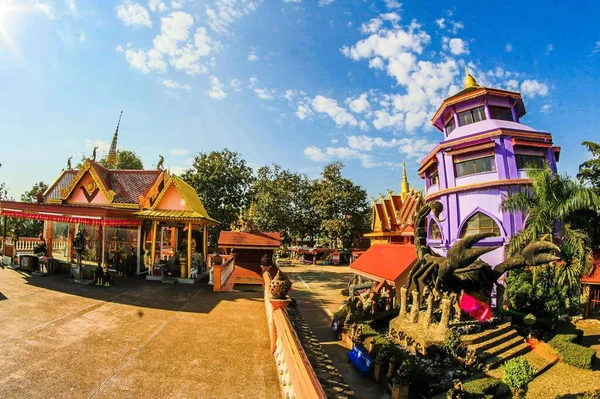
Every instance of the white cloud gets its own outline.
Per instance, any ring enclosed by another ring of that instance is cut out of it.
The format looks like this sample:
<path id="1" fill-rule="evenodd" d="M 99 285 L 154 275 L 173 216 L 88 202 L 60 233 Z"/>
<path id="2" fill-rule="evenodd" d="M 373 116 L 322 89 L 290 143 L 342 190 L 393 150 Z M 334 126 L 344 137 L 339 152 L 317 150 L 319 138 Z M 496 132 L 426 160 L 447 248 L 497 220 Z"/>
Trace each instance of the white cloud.
<path id="1" fill-rule="evenodd" d="M 454 38 L 442 37 L 442 47 L 444 50 L 448 50 L 454 55 L 460 55 L 469 53 L 468 46 L 467 42 L 459 38 Z"/>
<path id="2" fill-rule="evenodd" d="M 259 56 L 252 52 L 248 55 L 247 60 L 253 62 L 254 62 L 259 60 Z"/>
<path id="3" fill-rule="evenodd" d="M 171 155 L 180 156 L 186 155 L 188 154 L 188 150 L 182 149 L 170 149 L 170 153 Z"/>
<path id="4" fill-rule="evenodd" d="M 211 89 L 207 91 L 207 94 L 212 98 L 216 100 L 221 100 L 226 97 L 227 93 L 223 90 L 224 86 L 216 77 L 210 75 L 209 79 L 211 84 Z"/>
<path id="5" fill-rule="evenodd" d="M 349 101 L 349 107 L 351 111 L 357 113 L 361 113 L 367 109 L 368 109 L 370 105 L 368 100 L 367 99 L 367 95 L 368 94 L 364 93 L 357 98 L 353 99 Z"/>
<path id="6" fill-rule="evenodd" d="M 545 54 L 548 55 L 552 52 L 554 48 L 552 43 L 551 43 L 547 45 L 546 48 Z"/>
<path id="7" fill-rule="evenodd" d="M 225 34 L 229 33 L 229 26 L 236 20 L 251 12 L 255 11 L 258 5 L 263 0 L 216 0 L 214 7 L 206 7 L 206 14 L 208 18 L 208 24 L 212 30 L 219 34 Z"/>
<path id="8" fill-rule="evenodd" d="M 65 3 L 70 12 L 74 14 L 77 12 L 76 1 L 74 0 L 65 0 Z"/>
<path id="9" fill-rule="evenodd" d="M 549 114 L 551 111 L 551 105 L 547 104 L 546 104 L 541 107 L 540 112 L 544 113 L 545 114 Z"/>
<path id="10" fill-rule="evenodd" d="M 311 110 L 306 104 L 300 103 L 297 108 L 296 115 L 299 119 L 303 120 L 307 119 L 311 114 L 312 116 L 312 112 Z"/>
<path id="11" fill-rule="evenodd" d="M 376 58 L 372 58 L 369 62 L 369 67 L 373 69 L 377 69 L 382 70 L 384 69 L 384 65 L 383 60 L 379 57 L 374 57 Z"/>
<path id="12" fill-rule="evenodd" d="M 187 84 L 181 84 L 177 82 L 168 79 L 162 81 L 163 85 L 168 88 L 175 89 L 190 91 L 191 91 L 191 85 Z"/>
<path id="13" fill-rule="evenodd" d="M 53 20 L 54 18 L 54 10 L 52 6 L 46 3 L 40 2 L 42 3 L 37 3 L 35 6 L 44 14 L 45 14 L 48 19 Z"/>
<path id="14" fill-rule="evenodd" d="M 168 17 L 161 18 L 161 33 L 153 39 L 154 48 L 161 53 L 175 56 L 178 49 L 178 42 L 187 40 L 189 36 L 189 29 L 194 25 L 194 20 L 191 15 L 181 11 L 172 12 Z"/>
<path id="15" fill-rule="evenodd" d="M 391 114 L 384 110 L 378 110 L 374 112 L 375 119 L 374 117 L 373 123 L 374 127 L 379 130 L 386 128 L 392 128 L 400 130 L 404 128 L 404 120 L 405 116 L 403 113 L 399 113 Z"/>
<path id="16" fill-rule="evenodd" d="M 343 125 L 357 126 L 358 124 L 357 120 L 354 117 L 338 104 L 336 100 L 319 95 L 317 95 L 312 101 L 312 106 L 315 111 L 320 113 L 324 113 L 328 115 L 333 119 L 337 126 L 345 126 Z"/>
<path id="17" fill-rule="evenodd" d="M 236 91 L 241 91 L 241 87 L 242 83 L 237 78 L 236 80 L 235 78 L 230 80 L 230 86 Z"/>
<path id="18" fill-rule="evenodd" d="M 532 97 L 540 96 L 543 97 L 547 95 L 549 91 L 548 85 L 539 82 L 536 80 L 531 80 L 527 79 L 522 82 L 520 86 L 521 93 L 525 96 Z"/>
<path id="19" fill-rule="evenodd" d="M 392 9 L 396 8 L 400 8 L 402 5 L 401 3 L 396 0 L 384 0 L 385 3 L 388 8 Z"/>
<path id="20" fill-rule="evenodd" d="M 153 12 L 163 12 L 168 10 L 168 8 L 164 2 L 159 0 L 149 0 L 149 5 L 148 3 L 149 9 Z"/>
<path id="21" fill-rule="evenodd" d="M 331 143 L 334 144 L 338 143 L 339 140 L 337 139 L 333 139 L 332 138 Z"/>
<path id="22" fill-rule="evenodd" d="M 282 2 L 287 3 L 299 3 L 303 0 L 285 0 Z"/>
<path id="23" fill-rule="evenodd" d="M 178 1 L 174 0 L 170 2 L 173 9 L 181 9 L 183 7 L 184 1 L 185 0 L 180 0 Z"/>
<path id="24" fill-rule="evenodd" d="M 440 29 L 444 29 L 446 26 L 445 22 L 445 18 L 440 18 L 436 20 L 435 21 L 436 24 Z"/>
<path id="25" fill-rule="evenodd" d="M 147 27 L 152 27 L 152 22 L 148 12 L 141 4 L 137 3 L 133 3 L 129 0 L 125 0 L 124 3 L 116 7 L 117 11 L 117 16 L 123 21 L 126 26 Z"/>
<path id="26" fill-rule="evenodd" d="M 144 73 L 148 73 L 152 70 L 156 70 L 160 72 L 165 72 L 167 67 L 165 62 L 161 59 L 159 53 L 158 55 L 153 52 L 148 54 L 142 50 L 129 49 L 125 51 L 125 55 L 126 59 L 131 67 L 139 70 Z"/>
<path id="27" fill-rule="evenodd" d="M 507 43 L 505 46 L 505 51 L 508 52 L 512 52 L 513 48 L 512 44 L 511 43 Z"/>
<path id="28" fill-rule="evenodd" d="M 84 32 L 80 33 L 79 37 L 79 41 L 80 43 L 84 43 L 87 39 L 87 38 Z"/>
<path id="29" fill-rule="evenodd" d="M 272 90 L 264 89 L 259 89 L 258 88 L 254 89 L 255 92 L 260 99 L 267 100 L 273 99 L 274 92 Z"/>
<path id="30" fill-rule="evenodd" d="M 596 53 L 600 52 L 600 41 L 596 41 L 595 46 L 592 52 L 593 53 L 595 54 Z"/>
<path id="31" fill-rule="evenodd" d="M 122 53 L 124 50 L 122 45 L 118 45 L 115 47 L 115 51 L 120 52 Z"/>
<path id="32" fill-rule="evenodd" d="M 325 6 L 332 4 L 335 1 L 333 0 L 319 0 L 318 4 L 322 7 Z"/>
<path id="33" fill-rule="evenodd" d="M 452 26 L 450 30 L 453 34 L 457 34 L 457 33 L 459 30 L 464 28 L 464 23 L 460 21 L 450 21 L 451 25 Z"/>
<path id="34" fill-rule="evenodd" d="M 329 157 L 319 148 L 315 146 L 307 146 L 304 151 L 304 155 L 308 157 L 311 160 L 315 162 L 324 162 L 329 160 Z"/>
<path id="35" fill-rule="evenodd" d="M 97 155 L 107 154 L 110 148 L 110 143 L 103 140 L 95 139 L 96 140 L 86 139 L 85 142 L 85 147 L 89 149 L 94 149 L 92 148 L 98 147 L 97 151 Z"/>

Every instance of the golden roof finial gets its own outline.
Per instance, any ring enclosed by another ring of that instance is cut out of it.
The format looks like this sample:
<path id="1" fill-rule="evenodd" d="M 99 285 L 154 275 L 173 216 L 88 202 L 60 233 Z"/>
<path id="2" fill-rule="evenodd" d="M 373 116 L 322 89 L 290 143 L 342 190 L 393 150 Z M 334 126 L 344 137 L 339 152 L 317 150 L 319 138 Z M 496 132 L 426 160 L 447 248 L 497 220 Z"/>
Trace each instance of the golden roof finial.
<path id="1" fill-rule="evenodd" d="M 403 165 L 403 176 L 401 186 L 401 194 L 404 195 L 408 194 L 409 192 L 409 185 L 406 172 L 406 165 L 404 160 Z"/>
<path id="2" fill-rule="evenodd" d="M 474 77 L 471 75 L 467 66 L 465 66 L 465 70 L 466 74 L 464 81 L 465 88 L 478 87 L 480 87 L 477 83 Z"/>

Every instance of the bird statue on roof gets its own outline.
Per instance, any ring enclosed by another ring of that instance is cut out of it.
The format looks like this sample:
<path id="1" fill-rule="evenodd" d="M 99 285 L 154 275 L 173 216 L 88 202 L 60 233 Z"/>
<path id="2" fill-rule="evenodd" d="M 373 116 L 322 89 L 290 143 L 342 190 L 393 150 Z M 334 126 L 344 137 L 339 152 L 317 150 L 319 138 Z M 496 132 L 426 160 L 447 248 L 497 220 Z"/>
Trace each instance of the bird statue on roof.
<path id="1" fill-rule="evenodd" d="M 93 148 L 92 159 L 94 161 L 96 161 L 96 157 L 98 146 L 96 146 Z"/>
<path id="2" fill-rule="evenodd" d="M 164 162 L 164 158 L 163 156 L 159 154 L 159 163 L 158 161 L 156 168 L 157 166 L 157 170 L 162 170 Z"/>
<path id="3" fill-rule="evenodd" d="M 67 161 L 67 170 L 71 170 L 72 169 L 72 165 L 71 160 L 73 156 L 70 156 Z"/>

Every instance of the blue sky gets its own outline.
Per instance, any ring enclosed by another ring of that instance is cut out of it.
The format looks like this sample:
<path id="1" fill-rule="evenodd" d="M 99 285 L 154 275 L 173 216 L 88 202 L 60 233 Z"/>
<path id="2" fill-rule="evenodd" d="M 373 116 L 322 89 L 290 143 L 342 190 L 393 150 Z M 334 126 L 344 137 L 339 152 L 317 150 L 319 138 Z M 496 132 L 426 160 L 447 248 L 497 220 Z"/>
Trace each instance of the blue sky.
<path id="1" fill-rule="evenodd" d="M 554 135 L 555 143 L 563 148 L 559 170 L 574 174 L 586 155 L 579 143 L 584 140 L 600 140 L 597 94 L 600 90 L 600 6 L 593 1 L 566 2 L 524 1 L 516 7 L 506 2 L 489 1 L 475 6 L 472 1 L 448 1 L 254 0 L 116 0 L 0 0 L 0 177 L 15 198 L 37 181 L 52 182 L 72 154 L 75 161 L 98 144 L 104 152 L 111 139 L 120 110 L 124 111 L 119 140 L 120 146 L 138 152 L 148 169 L 156 164 L 159 154 L 165 155 L 165 165 L 177 173 L 190 165 L 193 153 L 225 148 L 239 151 L 253 167 L 273 163 L 316 177 L 325 162 L 341 159 L 346 165 L 345 174 L 375 195 L 387 188 L 399 189 L 402 161 L 406 160 L 411 184 L 420 189 L 425 185 L 416 174 L 419 160 L 443 137 L 428 121 L 443 99 L 461 89 L 466 64 L 482 85 L 522 91 L 528 112 L 521 122 Z"/>

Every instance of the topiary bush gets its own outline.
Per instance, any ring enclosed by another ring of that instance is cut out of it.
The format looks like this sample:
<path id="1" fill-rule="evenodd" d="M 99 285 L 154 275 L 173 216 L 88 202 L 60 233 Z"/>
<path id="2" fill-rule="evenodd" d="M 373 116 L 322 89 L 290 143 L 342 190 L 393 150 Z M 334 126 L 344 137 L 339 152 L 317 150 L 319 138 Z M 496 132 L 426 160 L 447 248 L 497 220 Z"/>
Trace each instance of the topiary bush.
<path id="1" fill-rule="evenodd" d="M 465 350 L 465 346 L 463 344 L 461 339 L 460 334 L 453 329 L 450 329 L 446 331 L 443 342 L 443 347 L 446 352 L 451 356 L 455 358 L 462 356 Z"/>
<path id="2" fill-rule="evenodd" d="M 559 334 L 547 343 L 553 348 L 559 352 L 560 356 L 564 362 L 575 367 L 586 369 L 592 369 L 592 365 L 596 354 L 595 350 L 573 343 L 579 337 L 575 334 Z"/>
<path id="3" fill-rule="evenodd" d="M 535 370 L 524 357 L 520 356 L 509 360 L 502 365 L 503 375 L 503 382 L 510 387 L 514 397 L 525 397 L 525 395 L 529 382 L 532 381 L 535 375 Z"/>
<path id="4" fill-rule="evenodd" d="M 467 394 L 466 397 L 473 397 L 478 398 L 483 397 L 487 395 L 493 395 L 500 383 L 500 381 L 494 378 L 485 377 L 473 380 L 464 383 L 464 392 Z"/>

